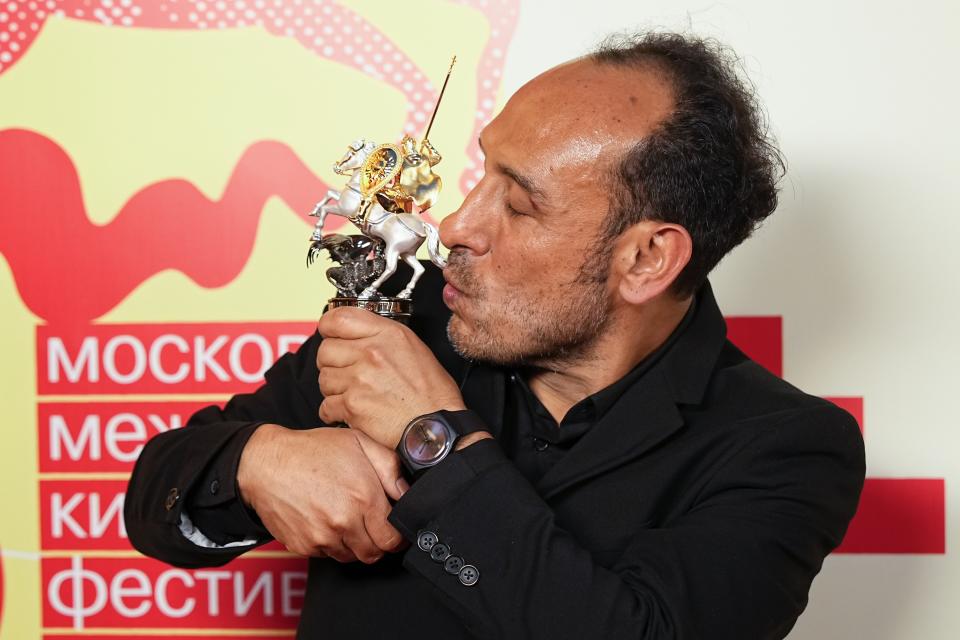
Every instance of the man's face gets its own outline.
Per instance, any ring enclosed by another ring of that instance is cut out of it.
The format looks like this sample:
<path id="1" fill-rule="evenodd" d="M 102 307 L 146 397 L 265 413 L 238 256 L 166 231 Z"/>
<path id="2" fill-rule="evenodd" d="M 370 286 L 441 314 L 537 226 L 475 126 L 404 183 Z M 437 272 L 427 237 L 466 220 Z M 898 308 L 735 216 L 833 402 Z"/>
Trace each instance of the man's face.
<path id="1" fill-rule="evenodd" d="M 441 240 L 451 249 L 443 299 L 453 313 L 448 330 L 453 345 L 466 357 L 504 364 L 554 364 L 583 357 L 599 335 L 618 302 L 608 280 L 610 251 L 597 251 L 598 235 L 609 206 L 612 177 L 622 155 L 668 114 L 671 104 L 668 90 L 651 74 L 576 61 L 548 71 L 521 88 L 481 134 L 480 142 L 485 154 L 485 176 L 466 198 L 459 210 L 444 219 L 440 229 Z"/>

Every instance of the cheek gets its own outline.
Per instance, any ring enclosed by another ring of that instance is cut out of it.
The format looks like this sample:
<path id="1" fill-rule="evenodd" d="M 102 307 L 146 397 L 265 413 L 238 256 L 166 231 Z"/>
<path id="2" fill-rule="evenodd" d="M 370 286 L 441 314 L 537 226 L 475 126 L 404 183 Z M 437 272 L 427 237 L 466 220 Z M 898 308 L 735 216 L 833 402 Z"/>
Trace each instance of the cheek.
<path id="1" fill-rule="evenodd" d="M 498 286 L 506 288 L 527 288 L 565 269 L 574 261 L 569 253 L 570 245 L 568 239 L 554 236 L 545 233 L 531 221 L 525 220 L 525 224 L 530 229 L 517 230 L 513 236 L 492 247 L 490 255 L 490 263 L 493 279 Z"/>

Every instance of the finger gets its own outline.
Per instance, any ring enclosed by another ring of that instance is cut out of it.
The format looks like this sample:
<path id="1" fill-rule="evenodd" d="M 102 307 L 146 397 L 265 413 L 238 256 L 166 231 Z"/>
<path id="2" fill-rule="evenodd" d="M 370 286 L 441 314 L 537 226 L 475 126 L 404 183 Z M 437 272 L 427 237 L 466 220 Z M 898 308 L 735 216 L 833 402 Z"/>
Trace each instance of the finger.
<path id="1" fill-rule="evenodd" d="M 384 496 L 375 507 L 364 513 L 363 517 L 365 530 L 378 549 L 384 552 L 391 552 L 397 549 L 403 542 L 403 535 L 387 521 L 387 517 L 391 507 Z"/>
<path id="2" fill-rule="evenodd" d="M 320 419 L 326 424 L 330 425 L 340 423 L 348 423 L 342 395 L 325 397 L 320 406 L 318 414 Z"/>
<path id="3" fill-rule="evenodd" d="M 392 326 L 393 322 L 374 313 L 366 310 L 354 307 L 339 307 L 322 315 L 317 326 L 319 333 L 325 338 L 337 338 L 353 340 L 373 336 L 385 329 Z"/>
<path id="4" fill-rule="evenodd" d="M 311 558 L 323 558 L 328 557 L 328 553 L 319 546 L 312 546 L 301 540 L 297 540 L 288 543 L 281 541 L 281 544 L 290 552 L 302 557 Z"/>
<path id="5" fill-rule="evenodd" d="M 409 488 L 408 482 L 403 478 L 402 471 L 398 455 L 393 451 L 373 440 L 361 432 L 356 432 L 357 437 L 363 451 L 370 462 L 378 477 L 384 492 L 397 502 Z"/>
<path id="6" fill-rule="evenodd" d="M 362 357 L 362 347 L 351 341 L 333 337 L 325 338 L 320 344 L 317 352 L 316 361 L 318 368 L 329 367 L 345 367 L 355 363 Z"/>
<path id="7" fill-rule="evenodd" d="M 318 378 L 318 383 L 321 394 L 325 397 L 335 396 L 343 394 L 350 387 L 352 375 L 349 368 L 327 367 L 323 367 L 319 369 Z"/>
<path id="8" fill-rule="evenodd" d="M 356 561 L 358 558 L 355 553 L 351 550 L 342 538 L 340 544 L 325 546 L 321 551 L 330 557 L 341 563 L 347 563 Z"/>
<path id="9" fill-rule="evenodd" d="M 358 514 L 357 519 L 347 531 L 343 534 L 343 543 L 352 553 L 357 559 L 366 564 L 370 564 L 380 559 L 384 553 L 375 543 L 367 531 L 365 525 L 364 518 Z"/>

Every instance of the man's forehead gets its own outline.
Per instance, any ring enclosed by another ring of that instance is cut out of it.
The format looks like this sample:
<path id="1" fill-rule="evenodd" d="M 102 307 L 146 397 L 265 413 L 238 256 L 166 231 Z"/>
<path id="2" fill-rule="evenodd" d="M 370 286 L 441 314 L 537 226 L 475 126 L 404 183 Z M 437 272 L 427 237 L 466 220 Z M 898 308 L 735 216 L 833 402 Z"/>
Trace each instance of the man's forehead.
<path id="1" fill-rule="evenodd" d="M 672 111 L 673 99 L 667 84 L 653 71 L 620 68 L 584 60 L 577 60 L 554 68 L 528 82 L 512 96 L 503 111 L 484 133 L 484 141 L 507 147 L 523 150 L 525 155 L 537 156 L 540 150 L 544 156 L 570 155 L 572 161 L 594 161 L 603 154 L 619 153 L 652 131 Z"/>

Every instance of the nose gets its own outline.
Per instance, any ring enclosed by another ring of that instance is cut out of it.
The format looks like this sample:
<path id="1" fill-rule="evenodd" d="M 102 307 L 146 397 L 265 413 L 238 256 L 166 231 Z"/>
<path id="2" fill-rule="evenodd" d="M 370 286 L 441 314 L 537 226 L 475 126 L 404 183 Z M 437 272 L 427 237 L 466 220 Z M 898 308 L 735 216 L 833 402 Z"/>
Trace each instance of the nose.
<path id="1" fill-rule="evenodd" d="M 490 249 L 490 239 L 493 229 L 491 225 L 493 221 L 488 214 L 491 209 L 483 178 L 479 183 L 468 193 L 460 207 L 441 221 L 439 228 L 440 241 L 450 250 L 459 249 L 466 249 L 477 256 L 485 254 Z"/>

